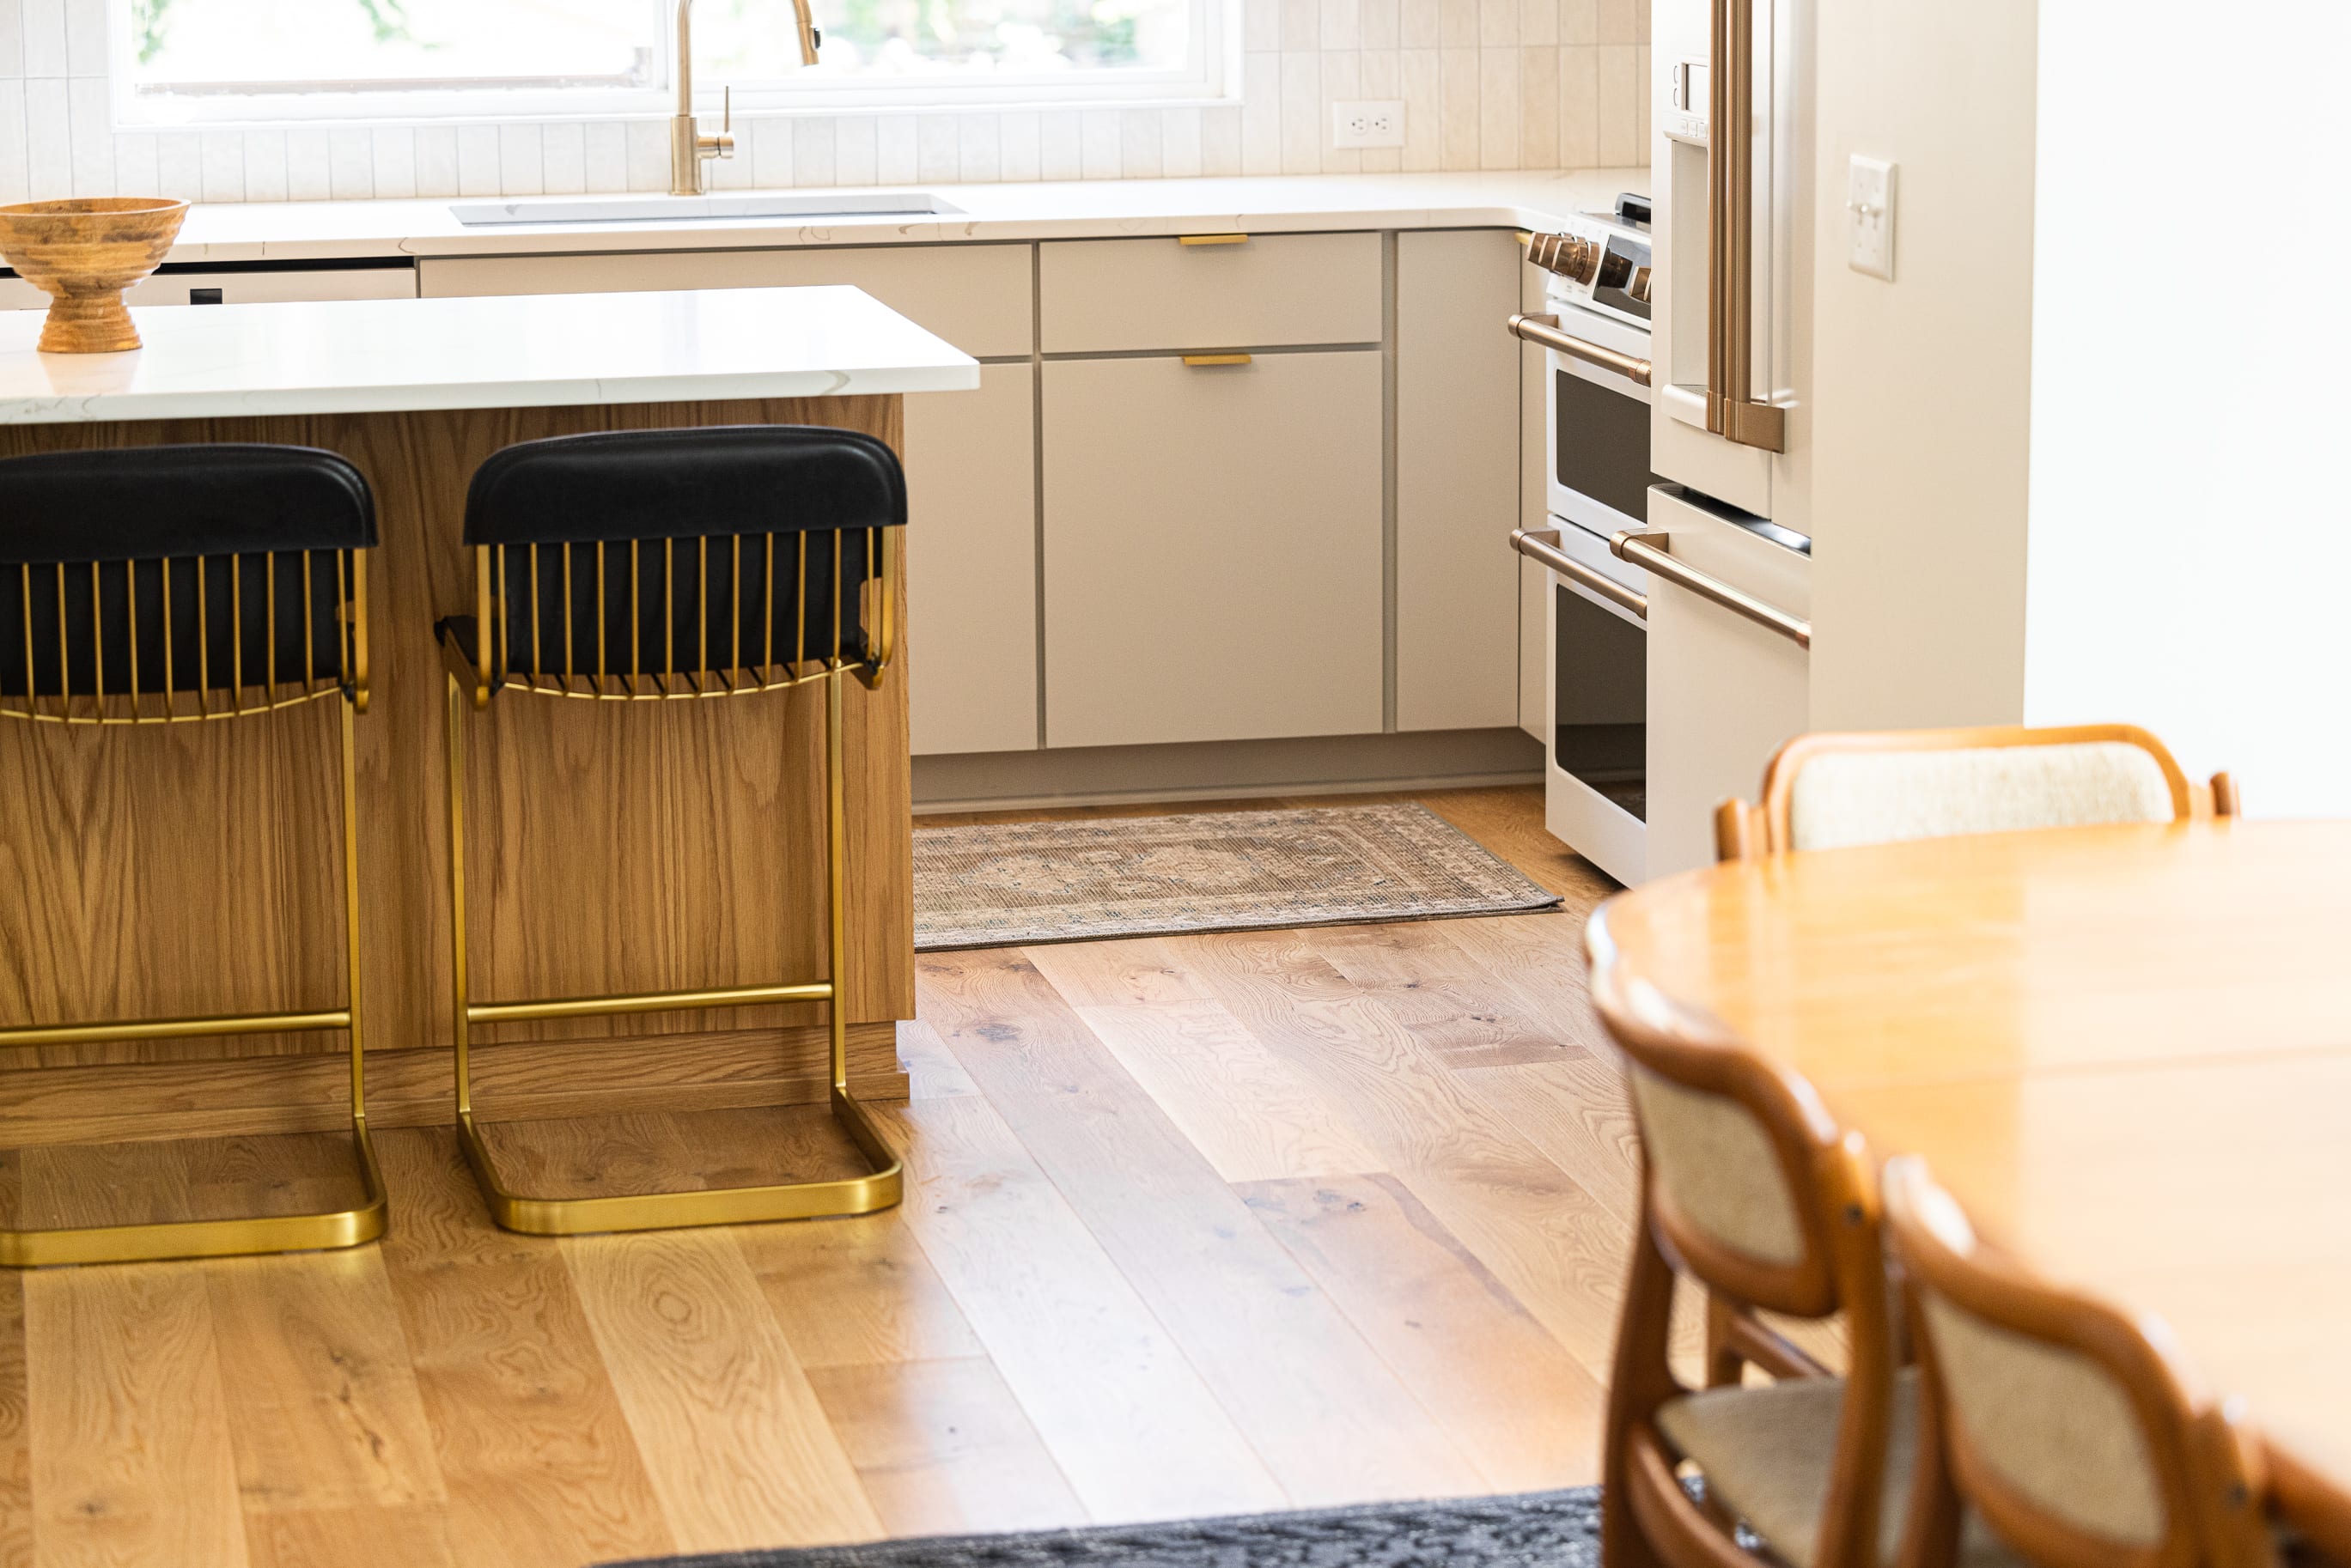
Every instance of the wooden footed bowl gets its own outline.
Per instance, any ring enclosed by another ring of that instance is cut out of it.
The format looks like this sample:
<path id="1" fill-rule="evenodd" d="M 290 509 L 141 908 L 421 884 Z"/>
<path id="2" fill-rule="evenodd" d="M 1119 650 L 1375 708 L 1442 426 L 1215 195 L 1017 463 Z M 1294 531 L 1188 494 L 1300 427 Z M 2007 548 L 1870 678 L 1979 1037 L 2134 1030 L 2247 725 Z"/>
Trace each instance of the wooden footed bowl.
<path id="1" fill-rule="evenodd" d="M 177 199 L 125 197 L 59 200 L 0 206 L 0 256 L 23 277 L 53 296 L 37 348 L 44 352 L 98 353 L 137 349 L 141 341 L 120 296 L 125 288 L 154 271 L 170 249 L 188 210 L 188 202 Z"/>

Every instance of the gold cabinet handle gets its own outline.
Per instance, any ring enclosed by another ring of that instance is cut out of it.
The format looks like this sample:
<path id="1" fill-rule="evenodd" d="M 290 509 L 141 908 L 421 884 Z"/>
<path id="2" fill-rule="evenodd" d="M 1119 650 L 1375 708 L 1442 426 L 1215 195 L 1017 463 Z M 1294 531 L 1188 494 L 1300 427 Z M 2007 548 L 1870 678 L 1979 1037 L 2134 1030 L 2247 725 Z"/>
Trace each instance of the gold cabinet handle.
<path id="1" fill-rule="evenodd" d="M 1560 329 L 1560 318 L 1555 315 L 1512 315 L 1507 326 L 1513 336 L 1624 377 L 1645 388 L 1652 384 L 1653 368 L 1651 360 L 1632 356 L 1568 335 Z"/>
<path id="2" fill-rule="evenodd" d="M 1513 531 L 1510 543 L 1518 553 L 1573 581 L 1646 620 L 1647 614 L 1647 598 L 1559 550 L 1560 530 L 1518 530 Z"/>
<path id="3" fill-rule="evenodd" d="M 1246 353 L 1227 353 L 1223 354 L 1197 354 L 1182 356 L 1182 363 L 1187 367 L 1197 368 L 1249 365 L 1252 363 L 1252 356 Z"/>
<path id="4" fill-rule="evenodd" d="M 1177 236 L 1179 244 L 1187 247 L 1211 246 L 1247 244 L 1250 238 L 1249 234 L 1238 233 L 1223 234 L 1188 234 Z"/>
<path id="5" fill-rule="evenodd" d="M 1812 639 L 1811 623 L 1755 597 L 1731 585 L 1687 566 L 1647 541 L 1666 539 L 1669 536 L 1656 534 L 1643 535 L 1625 531 L 1610 536 L 1611 553 L 1772 631 L 1808 649 Z"/>
<path id="6" fill-rule="evenodd" d="M 1752 399 L 1753 203 L 1753 0 L 1713 0 L 1708 146 L 1708 252 L 1707 430 L 1737 442 L 1775 452 L 1786 450 L 1784 410 Z"/>

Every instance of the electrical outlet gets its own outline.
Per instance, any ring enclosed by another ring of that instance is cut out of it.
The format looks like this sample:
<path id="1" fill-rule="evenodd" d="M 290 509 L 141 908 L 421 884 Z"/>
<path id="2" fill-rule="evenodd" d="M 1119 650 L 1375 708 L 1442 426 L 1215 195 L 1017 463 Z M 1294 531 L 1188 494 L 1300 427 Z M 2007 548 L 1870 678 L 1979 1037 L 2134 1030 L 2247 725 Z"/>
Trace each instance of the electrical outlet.
<path id="1" fill-rule="evenodd" d="M 1357 100 L 1332 103 L 1332 145 L 1338 149 L 1400 148 L 1404 145 L 1405 105 L 1402 100 Z"/>
<path id="2" fill-rule="evenodd" d="M 1889 281 L 1894 278 L 1895 164 L 1855 154 L 1850 161 L 1846 206 L 1849 229 L 1849 267 L 1858 272 Z"/>

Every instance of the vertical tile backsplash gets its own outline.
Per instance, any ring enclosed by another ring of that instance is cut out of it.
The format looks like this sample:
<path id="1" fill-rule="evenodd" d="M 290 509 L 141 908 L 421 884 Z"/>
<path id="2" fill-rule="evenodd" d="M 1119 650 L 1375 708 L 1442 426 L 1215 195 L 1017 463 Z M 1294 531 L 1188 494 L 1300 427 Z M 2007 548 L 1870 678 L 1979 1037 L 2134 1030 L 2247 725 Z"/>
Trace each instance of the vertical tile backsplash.
<path id="1" fill-rule="evenodd" d="M 1645 156 L 1648 96 L 1647 0 L 1242 0 L 1239 102 L 1162 109 L 1097 108 L 739 117 L 737 156 L 713 168 L 719 188 L 1627 165 Z M 0 202 L 124 193 L 177 195 L 207 202 L 525 195 L 666 189 L 666 125 L 659 119 L 206 130 L 119 129 L 113 124 L 107 36 L 109 0 L 0 0 Z M 1330 147 L 1331 103 L 1353 99 L 1403 99 L 1406 138 L 1402 149 L 1344 151 Z"/>

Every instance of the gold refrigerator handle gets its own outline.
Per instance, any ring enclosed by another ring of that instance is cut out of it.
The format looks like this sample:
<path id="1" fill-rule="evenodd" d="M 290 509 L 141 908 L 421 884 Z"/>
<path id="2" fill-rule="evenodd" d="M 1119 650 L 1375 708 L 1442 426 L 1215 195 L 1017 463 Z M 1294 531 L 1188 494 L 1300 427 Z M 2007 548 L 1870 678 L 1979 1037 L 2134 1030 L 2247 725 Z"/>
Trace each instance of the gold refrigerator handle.
<path id="1" fill-rule="evenodd" d="M 1752 400 L 1753 286 L 1753 0 L 1713 0 L 1708 146 L 1708 259 L 1707 429 L 1733 441 L 1776 452 L 1785 451 L 1784 410 L 1774 404 Z"/>

